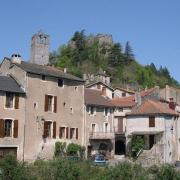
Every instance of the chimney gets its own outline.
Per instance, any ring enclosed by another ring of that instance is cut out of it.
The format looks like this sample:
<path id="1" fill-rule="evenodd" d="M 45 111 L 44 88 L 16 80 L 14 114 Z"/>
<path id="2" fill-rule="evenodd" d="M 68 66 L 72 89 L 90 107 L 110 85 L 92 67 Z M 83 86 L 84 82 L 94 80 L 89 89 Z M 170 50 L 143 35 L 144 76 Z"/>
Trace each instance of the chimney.
<path id="1" fill-rule="evenodd" d="M 140 106 L 142 102 L 141 97 L 141 96 L 140 92 L 136 92 L 135 95 L 135 101 L 139 107 L 139 104 Z"/>
<path id="2" fill-rule="evenodd" d="M 18 54 L 12 54 L 11 59 L 12 63 L 16 63 L 21 64 L 21 56 Z"/>
<path id="3" fill-rule="evenodd" d="M 173 110 L 175 110 L 176 106 L 175 101 L 174 103 L 173 98 L 168 99 L 170 100 L 169 103 L 169 108 Z"/>

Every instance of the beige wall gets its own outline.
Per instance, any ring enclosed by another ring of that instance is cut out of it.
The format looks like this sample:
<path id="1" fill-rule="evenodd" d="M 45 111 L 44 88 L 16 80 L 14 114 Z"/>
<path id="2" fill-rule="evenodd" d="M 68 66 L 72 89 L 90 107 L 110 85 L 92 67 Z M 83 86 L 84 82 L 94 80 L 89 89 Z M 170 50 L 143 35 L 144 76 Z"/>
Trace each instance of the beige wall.
<path id="1" fill-rule="evenodd" d="M 84 102 L 83 98 L 84 89 L 83 85 L 76 82 L 71 82 L 67 80 L 64 80 L 64 87 L 58 87 L 57 78 L 47 77 L 45 82 L 41 80 L 41 76 L 37 75 L 28 74 L 27 79 L 27 85 L 26 116 L 26 144 L 25 149 L 26 155 L 26 159 L 36 158 L 39 154 L 40 156 L 42 149 L 47 145 L 44 142 L 42 137 L 43 133 L 43 123 L 45 123 L 41 121 L 37 121 L 37 117 L 40 116 L 46 121 L 56 121 L 56 139 L 51 138 L 47 138 L 47 143 L 50 146 L 54 146 L 54 141 L 66 141 L 67 143 L 72 142 L 80 144 L 83 144 L 83 106 Z M 78 128 L 78 140 L 74 139 L 69 139 L 59 140 L 59 126 L 63 126 L 71 128 Z M 57 113 L 51 112 L 45 112 L 44 109 L 45 98 L 45 94 L 57 96 Z M 38 104 L 37 105 L 37 109 L 34 109 L 34 103 Z M 70 108 L 73 108 L 73 112 L 72 114 Z M 64 107 L 63 103 L 66 103 L 65 107 Z"/>
<path id="2" fill-rule="evenodd" d="M 13 109 L 15 108 L 9 109 L 11 108 L 5 108 L 6 94 L 5 92 L 0 92 L 0 112 L 0 119 L 11 119 L 12 121 L 17 120 L 18 120 L 18 137 L 16 138 L 13 137 L 13 134 L 14 123 L 12 123 L 12 136 L 10 137 L 8 137 L 0 138 L 0 147 L 17 147 L 17 157 L 19 160 L 23 160 L 23 156 L 24 136 L 24 131 L 25 115 L 24 111 L 25 105 L 25 100 L 24 95 L 20 95 L 19 100 L 19 109 Z"/>
<path id="3" fill-rule="evenodd" d="M 104 113 L 104 108 L 106 107 L 95 107 L 96 111 L 95 111 L 94 115 L 91 115 L 88 111 L 88 107 L 92 105 L 86 105 L 85 108 L 86 112 L 85 117 L 85 126 L 86 138 L 85 136 L 86 141 L 86 145 L 92 145 L 93 147 L 92 154 L 97 153 L 97 150 L 100 144 L 101 143 L 103 142 L 110 143 L 109 138 L 95 139 L 91 140 L 90 139 L 90 133 L 92 133 L 92 124 L 96 124 L 95 135 L 99 136 L 100 137 L 104 137 L 105 134 L 109 137 L 110 137 L 111 143 L 113 142 L 114 138 L 114 128 L 113 123 L 114 125 L 113 118 L 113 113 L 111 110 L 108 116 L 105 116 Z M 108 128 L 107 133 L 105 133 L 105 122 L 106 123 L 108 123 Z M 111 154 L 112 156 L 114 152 L 112 150 Z"/>
<path id="4" fill-rule="evenodd" d="M 127 145 L 130 140 L 129 138 L 130 136 L 129 135 L 135 134 L 142 135 L 155 134 L 156 138 L 156 143 L 159 144 L 163 144 L 164 146 L 164 153 L 163 151 L 164 157 L 164 162 L 169 163 L 171 163 L 177 160 L 177 154 L 178 156 L 177 147 L 178 145 L 176 139 L 176 133 L 177 135 L 176 126 L 176 121 L 178 120 L 171 116 L 162 115 L 164 116 L 156 116 L 155 119 L 155 127 L 149 127 L 149 117 L 147 116 L 128 116 L 127 119 L 126 129 Z"/>
<path id="5" fill-rule="evenodd" d="M 41 81 L 41 75 L 38 75 L 27 73 L 20 68 L 15 65 L 11 68 L 9 68 L 10 62 L 9 60 L 4 60 L 1 66 L 0 72 L 5 75 L 12 74 L 25 90 L 26 94 L 26 98 L 23 102 L 23 108 L 22 106 L 22 102 L 20 102 L 21 105 L 20 110 L 8 111 L 4 111 L 4 116 L 2 113 L 2 118 L 6 115 L 21 120 L 19 124 L 19 129 L 21 129 L 19 133 L 19 139 L 11 141 L 6 141 L 7 145 L 14 144 L 18 144 L 18 159 L 21 159 L 22 155 L 23 148 L 22 143 L 24 129 L 23 128 L 25 122 L 25 159 L 30 161 L 34 160 L 38 157 L 45 158 L 52 158 L 54 151 L 54 145 L 56 141 L 64 141 L 68 143 L 72 142 L 77 143 L 83 145 L 84 143 L 83 139 L 84 135 L 83 126 L 84 128 L 84 86 L 82 82 L 68 80 L 64 79 L 64 87 L 58 87 L 58 79 L 53 77 L 46 76 L 46 81 Z M 44 126 L 44 121 L 56 121 L 56 139 L 50 138 L 46 138 L 45 140 L 42 138 Z M 59 139 L 59 127 L 63 126 L 71 128 L 78 128 L 78 139 Z M 44 112 L 45 94 L 57 96 L 57 113 L 51 112 Z M 10 115 L 7 113 L 11 113 Z"/>

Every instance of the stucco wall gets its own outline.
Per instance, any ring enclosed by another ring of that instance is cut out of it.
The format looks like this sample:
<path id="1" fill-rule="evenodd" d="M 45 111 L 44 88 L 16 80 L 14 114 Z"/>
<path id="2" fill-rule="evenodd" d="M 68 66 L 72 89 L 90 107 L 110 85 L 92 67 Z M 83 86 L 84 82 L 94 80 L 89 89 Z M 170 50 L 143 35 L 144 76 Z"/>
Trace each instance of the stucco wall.
<path id="1" fill-rule="evenodd" d="M 23 158 L 23 151 L 24 135 L 24 131 L 25 115 L 24 111 L 25 105 L 25 100 L 24 95 L 20 95 L 19 100 L 19 109 L 15 109 L 5 108 L 6 95 L 5 92 L 0 92 L 0 112 L 0 119 L 11 119 L 12 121 L 17 120 L 18 120 L 18 137 L 16 138 L 13 137 L 13 134 L 14 123 L 12 123 L 12 136 L 10 137 L 8 137 L 0 138 L 0 147 L 17 147 L 17 158 L 20 160 L 24 159 Z"/>
<path id="2" fill-rule="evenodd" d="M 26 112 L 26 147 L 25 145 L 26 159 L 35 158 L 41 150 L 44 145 L 44 142 L 42 137 L 43 133 L 43 121 L 37 121 L 37 117 L 39 116 L 43 117 L 45 121 L 56 121 L 56 139 L 48 138 L 48 143 L 53 145 L 55 141 L 66 141 L 67 143 L 72 142 L 80 144 L 83 144 L 83 109 L 84 101 L 83 97 L 84 89 L 83 85 L 75 82 L 64 80 L 64 87 L 58 87 L 57 78 L 47 77 L 45 82 L 41 80 L 41 76 L 37 75 L 28 74 L 27 79 L 27 89 Z M 71 128 L 78 128 L 78 140 L 74 139 L 59 139 L 59 126 L 65 126 Z M 52 96 L 57 96 L 57 113 L 51 112 L 45 112 L 44 109 L 45 98 L 45 94 L 54 95 Z M 38 104 L 35 110 L 34 108 L 34 103 Z M 72 114 L 70 108 L 73 108 L 73 112 Z M 66 104 L 64 107 L 64 103 Z"/>

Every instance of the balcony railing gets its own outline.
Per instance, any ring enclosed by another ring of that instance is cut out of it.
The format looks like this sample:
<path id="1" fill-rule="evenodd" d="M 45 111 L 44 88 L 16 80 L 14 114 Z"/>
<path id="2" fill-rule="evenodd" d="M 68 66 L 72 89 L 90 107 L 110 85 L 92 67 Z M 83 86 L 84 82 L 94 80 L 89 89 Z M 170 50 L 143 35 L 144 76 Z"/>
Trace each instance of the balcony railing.
<path id="1" fill-rule="evenodd" d="M 113 139 L 114 137 L 114 132 L 90 132 L 89 135 L 89 139 Z"/>
<path id="2" fill-rule="evenodd" d="M 114 130 L 115 134 L 124 134 L 125 132 L 125 128 L 119 128 L 115 127 Z"/>

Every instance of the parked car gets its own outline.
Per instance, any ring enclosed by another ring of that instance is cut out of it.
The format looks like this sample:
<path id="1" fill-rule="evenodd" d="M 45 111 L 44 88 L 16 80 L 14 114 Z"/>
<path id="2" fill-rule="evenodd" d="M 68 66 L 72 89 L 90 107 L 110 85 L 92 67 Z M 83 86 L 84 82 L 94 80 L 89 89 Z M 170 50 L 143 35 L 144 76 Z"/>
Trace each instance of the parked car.
<path id="1" fill-rule="evenodd" d="M 99 166 L 104 165 L 106 165 L 106 160 L 104 155 L 100 154 L 96 154 L 96 156 L 95 154 L 93 159 L 95 159 L 93 161 L 95 165 L 101 165 Z"/>

